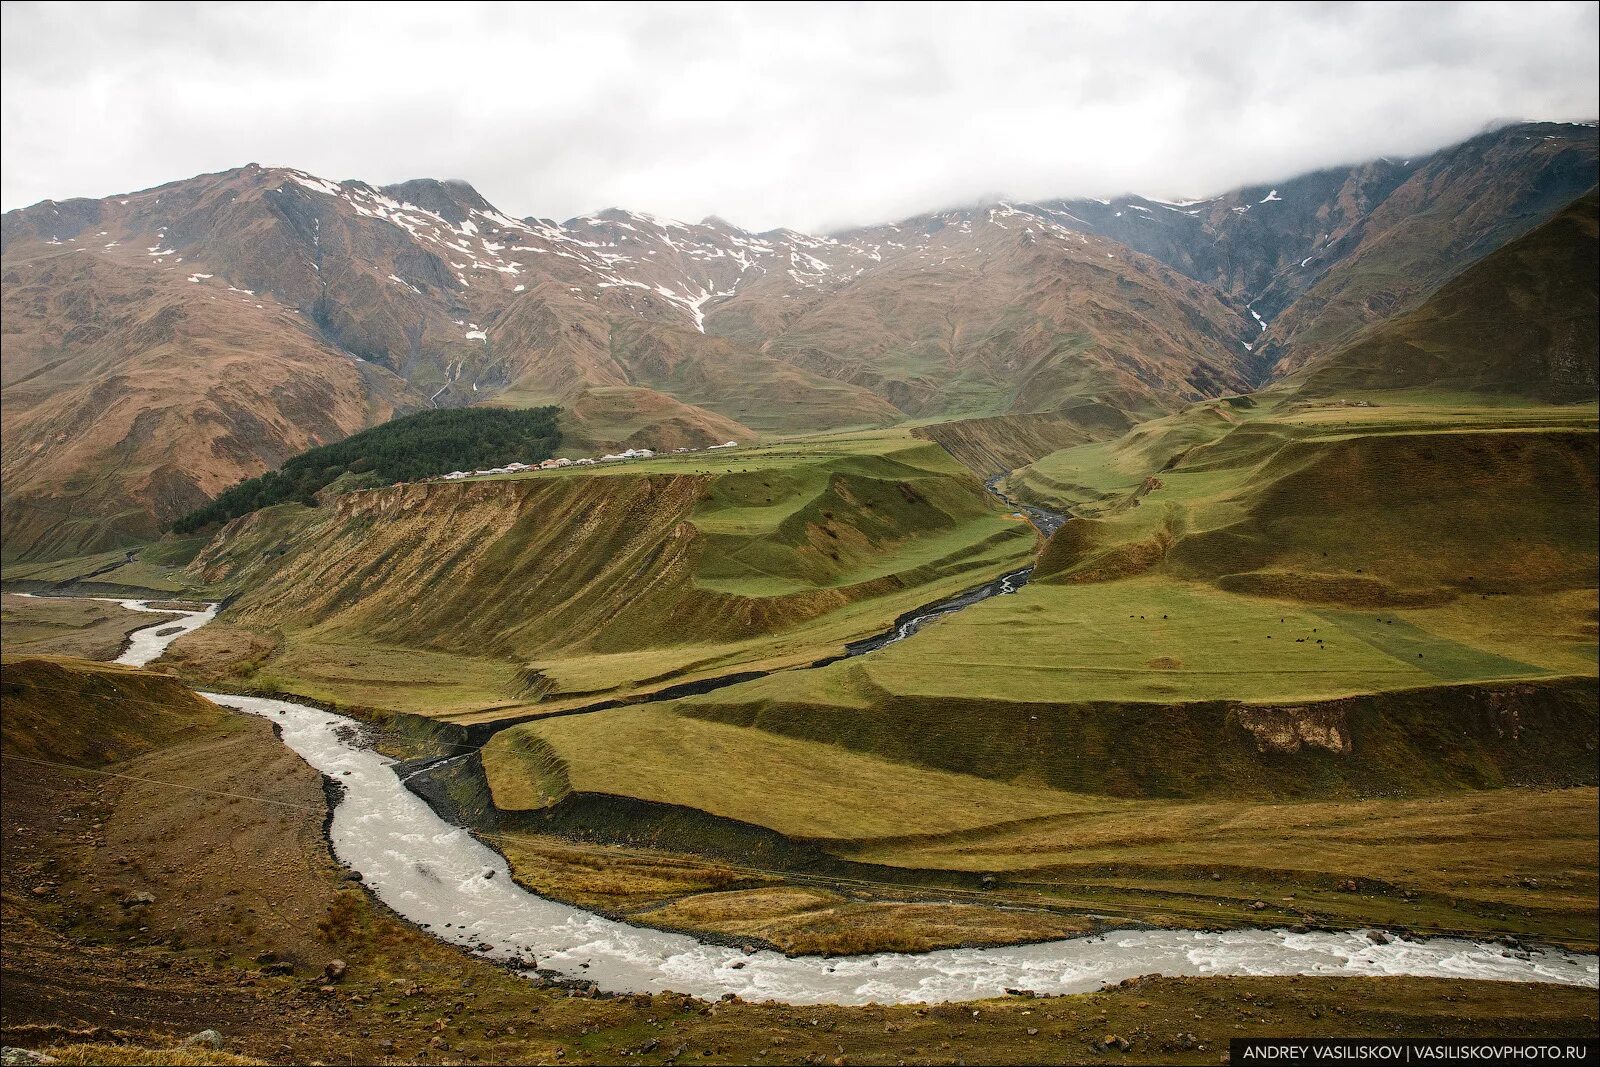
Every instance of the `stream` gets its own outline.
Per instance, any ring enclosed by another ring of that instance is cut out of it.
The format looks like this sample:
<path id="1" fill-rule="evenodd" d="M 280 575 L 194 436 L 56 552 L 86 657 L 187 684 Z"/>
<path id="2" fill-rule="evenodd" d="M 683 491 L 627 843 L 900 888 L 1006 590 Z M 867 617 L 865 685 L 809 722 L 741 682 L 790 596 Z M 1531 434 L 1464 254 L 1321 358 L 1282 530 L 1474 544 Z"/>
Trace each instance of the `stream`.
<path id="1" fill-rule="evenodd" d="M 1600 959 L 1593 955 L 1454 938 L 1391 937 L 1366 931 L 1300 932 L 1278 929 L 1216 930 L 1138 929 L 1011 947 L 792 959 L 771 950 L 749 951 L 700 941 L 693 936 L 634 926 L 540 897 L 515 883 L 504 858 L 465 829 L 446 822 L 399 778 L 396 762 L 364 745 L 364 727 L 356 719 L 289 701 L 216 693 L 200 694 L 220 705 L 271 719 L 284 744 L 342 789 L 328 829 L 333 850 L 389 908 L 442 940 L 521 970 L 593 984 L 608 994 L 674 991 L 712 1000 L 731 993 L 747 1000 L 839 1005 L 967 1001 L 1023 990 L 1041 994 L 1076 993 L 1138 975 L 1398 975 L 1600 986 Z M 174 639 L 211 621 L 215 605 L 136 631 L 118 662 L 140 667 L 156 659 Z M 898 631 L 960 607 L 946 600 L 898 623 L 882 643 L 910 636 Z M 994 589 L 970 602 L 1013 590 L 1028 576 L 1025 570 L 990 584 Z M 153 611 L 148 601 L 120 600 L 130 610 Z"/>
<path id="2" fill-rule="evenodd" d="M 912 636 L 929 622 L 996 596 L 1014 593 L 1029 581 L 1034 568 L 1030 565 L 1001 576 L 983 585 L 916 609 L 900 618 L 884 633 L 846 644 L 844 656 L 849 657 L 867 653 Z M 984 483 L 985 489 L 1012 509 L 1014 514 L 1031 522 L 1047 540 L 1067 521 L 1067 515 L 1039 507 L 1018 502 L 1001 490 L 998 485 L 1003 476 L 996 475 Z"/>

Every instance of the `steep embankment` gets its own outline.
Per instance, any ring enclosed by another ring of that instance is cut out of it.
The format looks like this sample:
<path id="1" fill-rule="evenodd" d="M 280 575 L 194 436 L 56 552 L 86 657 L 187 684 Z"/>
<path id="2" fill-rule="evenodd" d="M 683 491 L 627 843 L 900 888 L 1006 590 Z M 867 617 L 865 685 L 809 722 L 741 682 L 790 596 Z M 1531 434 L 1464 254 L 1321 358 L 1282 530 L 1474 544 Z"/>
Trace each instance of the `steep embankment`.
<path id="1" fill-rule="evenodd" d="M 983 887 L 986 903 L 1124 916 L 1161 925 L 1258 926 L 1264 922 L 1510 933 L 1583 946 L 1594 944 L 1593 879 L 1595 704 L 1589 681 L 1436 688 L 1311 703 L 1260 705 L 1236 701 L 1055 703 L 1008 696 L 893 693 L 876 683 L 869 659 L 785 674 L 684 701 L 525 723 L 495 734 L 481 754 L 497 825 L 516 832 L 670 849 L 872 886 L 924 887 L 942 896 Z M 518 874 L 560 894 L 590 884 L 587 870 L 547 874 L 540 851 L 511 847 Z M 760 917 L 763 894 L 731 888 L 696 897 L 704 915 Z M 963 652 L 946 643 L 913 664 L 923 678 Z M 925 634 L 878 655 L 910 656 Z"/>
<path id="2" fill-rule="evenodd" d="M 268 669 L 274 678 L 332 685 L 312 695 L 336 695 L 341 672 L 370 668 L 399 687 L 429 671 L 435 690 L 455 671 L 464 685 L 480 666 L 476 698 L 435 693 L 429 712 L 606 693 L 819 658 L 883 626 L 906 609 L 983 581 L 1026 557 L 1035 542 L 1030 527 L 1000 514 L 976 480 L 935 447 L 900 434 L 876 440 L 877 452 L 842 444 L 836 452 L 793 447 L 690 462 L 672 460 L 584 474 L 410 485 L 346 494 L 320 509 L 272 508 L 230 524 L 193 565 L 199 578 L 242 590 L 223 621 L 259 631 L 283 631 L 289 647 Z"/>
<path id="3" fill-rule="evenodd" d="M 1025 817 L 995 806 L 1002 790 L 1019 780 L 1038 784 L 1042 806 L 1047 790 L 1118 797 L 1210 798 L 1244 800 L 1426 794 L 1517 785 L 1556 787 L 1595 784 L 1596 705 L 1592 685 L 1579 679 L 1492 687 L 1468 685 L 1283 704 L 1219 700 L 1169 703 L 1094 701 L 1076 703 L 888 692 L 846 666 L 834 668 L 835 685 L 813 700 L 780 683 L 762 687 L 733 702 L 725 693 L 693 698 L 674 707 L 694 718 L 842 748 L 897 765 L 968 775 L 996 784 L 993 791 L 973 788 L 972 798 L 987 797 L 987 823 Z M 906 821 L 920 832 L 948 832 L 949 828 L 926 816 Z M 540 729 L 557 735 L 583 729 L 582 725 L 564 723 Z M 857 818 L 857 837 L 877 836 Z M 1056 812 L 1072 808 L 1057 797 Z"/>
<path id="4" fill-rule="evenodd" d="M 94 767 L 129 759 L 182 737 L 218 728 L 226 713 L 172 677 L 133 668 L 66 657 L 9 655 L 4 657 L 3 739 L 5 755 Z"/>

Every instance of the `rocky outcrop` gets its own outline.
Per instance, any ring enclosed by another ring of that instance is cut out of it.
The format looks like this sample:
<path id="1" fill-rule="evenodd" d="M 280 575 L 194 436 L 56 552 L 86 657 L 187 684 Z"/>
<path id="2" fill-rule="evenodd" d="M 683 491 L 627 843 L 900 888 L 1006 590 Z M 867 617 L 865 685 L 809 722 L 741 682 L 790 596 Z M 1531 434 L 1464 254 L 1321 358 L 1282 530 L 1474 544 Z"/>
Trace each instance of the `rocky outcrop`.
<path id="1" fill-rule="evenodd" d="M 1240 708 L 1237 713 L 1238 723 L 1254 736 L 1259 751 L 1283 754 L 1299 752 L 1303 746 L 1315 746 L 1342 756 L 1350 753 L 1352 746 L 1349 726 L 1342 706 L 1335 706 L 1251 707 Z"/>

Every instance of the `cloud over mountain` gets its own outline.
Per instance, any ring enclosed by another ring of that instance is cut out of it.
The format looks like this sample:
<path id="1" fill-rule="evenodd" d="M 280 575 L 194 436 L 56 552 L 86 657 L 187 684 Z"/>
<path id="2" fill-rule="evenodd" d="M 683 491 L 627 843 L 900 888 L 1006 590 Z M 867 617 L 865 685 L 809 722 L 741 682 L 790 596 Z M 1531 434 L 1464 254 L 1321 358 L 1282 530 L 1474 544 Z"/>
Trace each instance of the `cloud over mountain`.
<path id="1" fill-rule="evenodd" d="M 1591 119 L 1598 85 L 1595 4 L 1090 5 L 1053 9 L 998 4 L 933 6 L 910 18 L 896 6 L 669 8 L 635 5 L 517 8 L 480 4 L 384 11 L 320 4 L 168 6 L 7 5 L 4 36 L 4 207 L 73 195 L 101 196 L 256 160 L 388 183 L 426 174 L 464 176 L 507 211 L 562 218 L 616 203 L 684 219 L 716 212 L 753 230 L 782 225 L 811 230 L 894 218 L 999 192 L 1018 198 L 1139 191 L 1198 195 L 1388 153 L 1419 153 L 1465 137 L 1495 118 Z"/>

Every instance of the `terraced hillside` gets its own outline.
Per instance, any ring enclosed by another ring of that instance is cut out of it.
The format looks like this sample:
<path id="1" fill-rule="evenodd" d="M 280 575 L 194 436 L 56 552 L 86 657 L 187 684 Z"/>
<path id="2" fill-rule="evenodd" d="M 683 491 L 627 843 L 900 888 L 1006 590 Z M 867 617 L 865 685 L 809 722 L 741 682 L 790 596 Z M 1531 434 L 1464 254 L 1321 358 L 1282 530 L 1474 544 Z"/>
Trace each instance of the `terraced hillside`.
<path id="1" fill-rule="evenodd" d="M 325 508 L 273 507 L 230 524 L 191 568 L 198 580 L 242 592 L 223 622 L 282 640 L 283 649 L 252 681 L 345 702 L 452 715 L 544 711 L 752 669 L 790 666 L 837 654 L 847 642 L 881 630 L 908 609 L 981 583 L 1028 560 L 1037 541 L 1031 525 L 1005 514 L 970 474 L 935 445 L 895 430 L 567 472 L 412 485 L 345 494 Z"/>
<path id="2" fill-rule="evenodd" d="M 1333 401 L 1283 391 L 1198 405 L 1109 441 L 1078 443 L 1021 469 L 1006 488 L 1077 515 L 1046 545 L 1032 584 L 947 617 L 871 655 L 658 704 L 520 724 L 495 734 L 481 754 L 496 817 L 517 825 L 731 855 L 750 850 L 855 876 L 926 886 L 990 882 L 995 901 L 1096 910 L 1160 922 L 1374 922 L 1536 936 L 1593 945 L 1596 710 L 1597 410 L 1591 405 L 1553 406 L 1403 390 Z M 695 774 L 694 752 L 717 752 L 719 774 Z M 728 891 L 720 915 L 760 906 Z"/>
<path id="3" fill-rule="evenodd" d="M 1378 606 L 1419 606 L 1446 603 L 1464 594 L 1522 594 L 1584 587 L 1595 562 L 1594 526 L 1582 518 L 1595 501 L 1594 410 L 1527 407 L 1477 411 L 1398 404 L 1352 407 L 1295 401 L 1270 414 L 1235 415 L 1233 408 L 1213 406 L 1149 425 L 1119 442 L 1064 450 L 1025 470 L 1013 483 L 1020 491 L 1072 506 L 1079 516 L 1046 551 L 1039 576 L 1059 583 L 1082 583 L 1149 573 L 1204 580 L 1234 591 L 1277 592 L 1300 601 Z"/>

